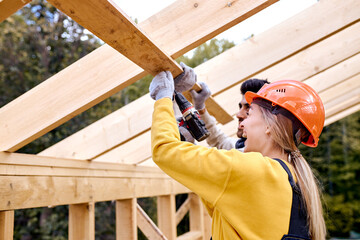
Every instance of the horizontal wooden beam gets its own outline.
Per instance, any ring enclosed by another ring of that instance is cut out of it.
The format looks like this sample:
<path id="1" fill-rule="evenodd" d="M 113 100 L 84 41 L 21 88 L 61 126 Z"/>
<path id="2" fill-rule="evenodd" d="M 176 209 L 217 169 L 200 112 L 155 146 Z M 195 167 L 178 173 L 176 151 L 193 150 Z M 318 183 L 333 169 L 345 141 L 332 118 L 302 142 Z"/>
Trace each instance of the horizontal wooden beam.
<path id="1" fill-rule="evenodd" d="M 8 210 L 37 207 L 104 201 L 127 199 L 137 197 L 146 197 L 162 195 L 185 193 L 190 192 L 185 187 L 166 176 L 161 170 L 155 167 L 144 167 L 116 164 L 94 163 L 85 161 L 75 160 L 56 159 L 25 154 L 11 153 L 0 153 L 0 180 L 2 184 L 0 200 L 0 210 Z"/>
<path id="2" fill-rule="evenodd" d="M 270 81 L 275 81 L 283 79 L 296 79 L 304 82 L 310 85 L 320 92 L 336 85 L 357 73 L 360 68 L 360 49 L 356 46 L 360 46 L 360 22 L 356 23 L 304 50 L 255 75 L 254 77 L 266 79 Z M 108 162 L 112 162 L 117 161 L 123 163 L 134 164 L 138 164 L 150 158 L 151 154 L 150 148 L 145 146 L 150 146 L 150 132 L 146 132 L 129 141 L 97 157 L 95 161 Z M 239 90 L 242 83 L 239 83 L 214 97 L 228 112 L 234 116 L 238 110 L 237 102 L 241 100 Z M 222 54 L 214 58 L 219 65 L 223 62 L 231 62 L 231 58 L 236 61 L 235 57 L 240 53 L 241 48 L 235 47 L 229 50 L 227 55 Z M 233 73 L 235 74 L 227 77 L 236 78 L 236 72 L 238 65 L 223 65 L 222 69 L 218 68 L 219 71 Z M 208 63 L 208 61 L 198 67 L 204 68 Z M 231 123 L 226 125 L 232 126 L 237 124 Z M 236 126 L 232 128 L 231 132 L 235 131 Z M 211 72 L 211 66 L 207 69 Z"/>
<path id="3" fill-rule="evenodd" d="M 17 176 L 51 176 L 74 177 L 82 177 L 105 178 L 113 177 L 114 178 L 151 178 L 168 179 L 168 176 L 161 171 L 158 167 L 141 167 L 122 164 L 102 163 L 84 161 L 78 160 L 58 159 L 27 154 L 11 153 L 0 152 L 0 175 Z"/>
<path id="4" fill-rule="evenodd" d="M 31 2 L 31 0 L 4 0 L 0 1 L 0 23 L 17 11 L 23 7 L 27 4 Z"/>
<path id="5" fill-rule="evenodd" d="M 9 210 L 62 205 L 83 203 L 95 201 L 96 202 L 126 199 L 134 197 L 152 197 L 160 195 L 188 193 L 188 189 L 171 179 L 137 178 L 111 178 L 75 177 L 30 176 L 0 176 L 0 181 L 2 182 L 1 193 L 0 211 L 5 210 Z"/>
<path id="6" fill-rule="evenodd" d="M 231 49 L 199 66 L 195 69 L 198 75 L 198 80 L 208 83 L 218 101 L 216 96 L 230 87 L 240 83 L 257 72 L 266 69 L 270 66 L 323 38 L 359 19 L 360 4 L 355 1 L 345 1 L 340 5 L 332 0 L 320 2 L 285 22 Z M 148 96 L 143 97 L 73 135 L 41 153 L 43 155 L 67 157 L 71 156 L 78 159 L 91 159 L 126 142 L 148 130 L 151 124 L 152 103 L 148 101 Z M 218 103 L 227 111 L 233 106 L 237 106 L 232 98 L 227 98 L 233 102 L 229 104 Z M 122 130 L 122 134 L 115 136 L 111 133 Z M 239 96 L 239 87 L 235 93 L 230 96 Z M 346 18 L 341 17 L 340 12 L 343 12 Z M 318 24 L 325 22 L 328 24 Z M 76 149 L 71 151 L 68 149 Z"/>
<path id="7" fill-rule="evenodd" d="M 146 74 L 143 70 L 108 45 L 104 45 L 37 86 L 0 109 L 0 139 L 8 139 L 0 144 L 0 151 L 15 151 L 30 142 L 117 92 L 145 76 Z M 175 58 L 240 22 L 278 0 L 247 0 L 234 2 L 230 5 L 227 1 L 211 0 L 195 4 L 191 1 L 185 0 L 179 0 L 138 26 L 163 49 Z M 121 129 L 127 129 L 126 124 Z"/>

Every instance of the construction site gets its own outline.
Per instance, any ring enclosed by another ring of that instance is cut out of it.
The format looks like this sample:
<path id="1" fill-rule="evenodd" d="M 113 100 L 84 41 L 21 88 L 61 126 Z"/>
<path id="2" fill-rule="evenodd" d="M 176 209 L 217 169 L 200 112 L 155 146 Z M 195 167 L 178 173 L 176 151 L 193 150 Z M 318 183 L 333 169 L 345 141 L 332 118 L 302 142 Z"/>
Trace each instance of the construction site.
<path id="1" fill-rule="evenodd" d="M 152 161 L 150 132 L 154 102 L 148 93 L 131 102 L 36 154 L 22 153 L 17 151 L 141 79 L 149 74 L 153 76 L 162 71 L 170 71 L 175 78 L 183 71 L 176 59 L 274 4 L 278 0 L 251 0 L 233 1 L 211 0 L 204 1 L 178 0 L 142 22 L 136 23 L 119 6 L 108 0 L 47 0 L 50 4 L 103 41 L 101 46 L 25 92 L 0 108 L 0 176 L 1 180 L 0 197 L 0 239 L 9 240 L 14 238 L 15 212 L 22 209 L 45 208 L 68 205 L 68 239 L 95 239 L 95 203 L 113 201 L 116 206 L 116 239 L 138 239 L 138 228 L 149 239 L 165 239 L 174 240 L 197 239 L 208 240 L 211 236 L 211 219 L 198 196 L 168 176 Z M 206 105 L 210 114 L 216 118 L 219 127 L 229 136 L 236 136 L 238 103 L 232 96 L 239 96 L 240 85 L 249 78 L 262 78 L 272 82 L 285 79 L 292 79 L 304 82 L 316 90 L 324 103 L 325 111 L 325 127 L 360 111 L 360 0 L 320 0 L 304 10 L 260 34 L 253 36 L 194 68 L 198 80 L 206 83 L 213 92 Z M 0 21 L 5 21 L 32 1 L 30 0 L 1 0 L 0 5 Z M 153 221 L 138 203 L 136 199 L 155 197 L 157 204 L 157 222 Z M 188 213 L 189 231 L 181 235 L 177 234 L 177 226 Z M 189 195 L 180 207 L 176 207 L 176 197 L 179 193 Z M 205 141 L 196 144 L 207 146 Z"/>

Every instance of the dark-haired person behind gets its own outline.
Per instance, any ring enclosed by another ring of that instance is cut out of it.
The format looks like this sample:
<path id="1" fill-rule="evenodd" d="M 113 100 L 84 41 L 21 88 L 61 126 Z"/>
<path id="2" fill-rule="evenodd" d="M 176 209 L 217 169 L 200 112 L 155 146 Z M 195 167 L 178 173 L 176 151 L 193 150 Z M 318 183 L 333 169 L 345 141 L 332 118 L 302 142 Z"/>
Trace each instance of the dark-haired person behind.
<path id="1" fill-rule="evenodd" d="M 191 89 L 191 94 L 194 101 L 194 105 L 200 114 L 202 119 L 205 123 L 206 127 L 210 133 L 209 137 L 206 140 L 208 144 L 212 147 L 216 147 L 219 149 L 224 149 L 229 150 L 235 148 L 243 152 L 244 146 L 245 138 L 243 138 L 243 129 L 239 126 L 241 126 L 242 121 L 246 119 L 249 109 L 249 105 L 246 101 L 244 96 L 246 92 L 257 92 L 266 84 L 270 83 L 266 80 L 253 78 L 246 81 L 242 83 L 240 90 L 242 97 L 241 101 L 239 103 L 239 110 L 236 115 L 238 121 L 237 138 L 230 137 L 225 134 L 216 126 L 216 122 L 215 118 L 206 111 L 205 102 L 211 94 L 209 87 L 203 82 L 199 82 L 202 88 L 202 91 L 198 93 Z"/>

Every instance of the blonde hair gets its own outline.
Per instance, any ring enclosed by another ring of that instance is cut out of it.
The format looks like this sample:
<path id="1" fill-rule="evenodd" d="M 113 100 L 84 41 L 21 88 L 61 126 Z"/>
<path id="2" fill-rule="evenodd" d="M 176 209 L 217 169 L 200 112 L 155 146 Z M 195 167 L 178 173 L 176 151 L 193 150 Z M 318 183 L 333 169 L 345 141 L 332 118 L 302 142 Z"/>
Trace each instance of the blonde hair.
<path id="1" fill-rule="evenodd" d="M 275 115 L 268 110 L 262 107 L 260 107 L 264 119 L 270 129 L 270 134 L 275 143 L 284 153 L 289 154 L 289 159 L 288 160 L 294 169 L 296 177 L 307 212 L 307 220 L 309 227 L 309 234 L 312 240 L 324 240 L 326 236 L 326 229 L 320 197 L 321 193 L 318 187 L 318 183 L 309 165 L 299 151 L 295 143 L 293 136 L 293 126 L 291 121 L 281 114 Z M 297 142 L 300 142 L 302 138 L 309 132 L 304 128 L 302 128 L 298 131 L 302 131 L 297 136 Z"/>

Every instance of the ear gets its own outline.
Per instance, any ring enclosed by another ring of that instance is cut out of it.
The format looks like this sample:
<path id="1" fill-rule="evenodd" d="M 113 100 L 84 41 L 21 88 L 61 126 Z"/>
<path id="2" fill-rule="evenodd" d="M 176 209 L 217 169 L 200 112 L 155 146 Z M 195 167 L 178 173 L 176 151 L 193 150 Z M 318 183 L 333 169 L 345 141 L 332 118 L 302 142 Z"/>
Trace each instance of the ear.
<path id="1" fill-rule="evenodd" d="M 271 127 L 267 126 L 266 127 L 265 133 L 270 136 L 270 128 Z"/>

